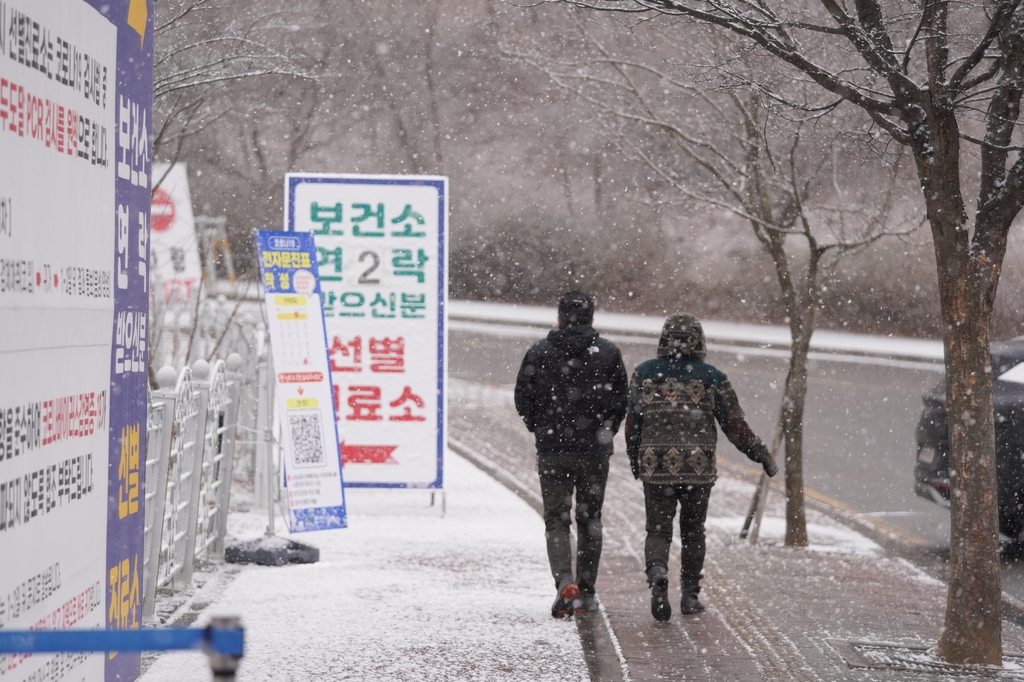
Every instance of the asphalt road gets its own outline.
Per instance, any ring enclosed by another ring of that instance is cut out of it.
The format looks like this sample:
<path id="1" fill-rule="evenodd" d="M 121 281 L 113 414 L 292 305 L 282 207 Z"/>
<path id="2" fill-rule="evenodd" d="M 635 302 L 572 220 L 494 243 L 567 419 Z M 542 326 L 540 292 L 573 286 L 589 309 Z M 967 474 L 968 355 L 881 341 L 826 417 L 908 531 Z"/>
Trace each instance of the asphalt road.
<path id="1" fill-rule="evenodd" d="M 949 511 L 914 495 L 913 474 L 915 451 L 914 429 L 922 409 L 921 394 L 941 379 L 941 372 L 911 367 L 819 360 L 810 362 L 805 428 L 805 485 L 810 495 L 825 496 L 837 505 L 916 544 L 946 556 L 949 545 Z M 449 357 L 450 373 L 454 378 L 512 387 L 523 353 L 544 331 L 496 327 L 494 334 L 458 330 L 456 323 L 450 333 Z M 752 428 L 768 443 L 777 417 L 787 363 L 784 357 L 756 355 L 757 351 L 725 351 L 711 347 L 707 359 L 726 373 L 734 385 Z M 655 354 L 655 341 L 643 342 L 609 335 L 622 349 L 628 370 Z M 1024 563 L 1004 562 L 1003 591 L 1024 601 Z M 721 436 L 718 455 L 736 462 L 750 463 Z"/>

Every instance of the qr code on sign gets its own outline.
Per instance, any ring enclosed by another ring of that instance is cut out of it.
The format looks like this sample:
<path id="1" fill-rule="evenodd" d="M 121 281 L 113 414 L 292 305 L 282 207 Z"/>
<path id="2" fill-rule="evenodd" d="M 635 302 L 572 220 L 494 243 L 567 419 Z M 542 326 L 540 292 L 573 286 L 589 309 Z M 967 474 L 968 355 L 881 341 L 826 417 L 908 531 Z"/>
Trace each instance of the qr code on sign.
<path id="1" fill-rule="evenodd" d="M 324 451 L 322 439 L 320 412 L 293 412 L 288 414 L 291 435 L 293 460 L 296 466 L 320 464 L 324 463 Z"/>

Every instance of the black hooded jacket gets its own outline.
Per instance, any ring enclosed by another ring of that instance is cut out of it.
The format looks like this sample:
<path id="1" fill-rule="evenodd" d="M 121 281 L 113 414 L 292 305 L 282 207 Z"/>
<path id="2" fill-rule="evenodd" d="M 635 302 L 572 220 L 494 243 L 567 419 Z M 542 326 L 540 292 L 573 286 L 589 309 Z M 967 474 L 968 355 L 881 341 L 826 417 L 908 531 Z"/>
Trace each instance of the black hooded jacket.
<path id="1" fill-rule="evenodd" d="M 610 455 L 613 451 L 612 439 L 624 418 L 628 400 L 628 379 L 619 348 L 603 338 L 590 325 L 571 325 L 551 332 L 546 338 L 533 345 L 525 355 L 517 379 L 515 394 L 516 409 L 536 439 L 538 454 L 594 455 L 599 454 Z"/>

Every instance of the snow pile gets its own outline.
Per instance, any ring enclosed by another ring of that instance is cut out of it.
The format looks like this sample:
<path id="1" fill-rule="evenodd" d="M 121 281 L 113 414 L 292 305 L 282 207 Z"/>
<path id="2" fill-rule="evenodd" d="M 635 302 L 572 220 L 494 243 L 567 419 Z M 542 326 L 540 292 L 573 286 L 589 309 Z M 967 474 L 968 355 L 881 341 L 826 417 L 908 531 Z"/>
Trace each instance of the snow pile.
<path id="1" fill-rule="evenodd" d="M 515 495 L 459 457 L 447 455 L 447 515 L 442 519 L 425 491 L 348 491 L 349 529 L 296 535 L 295 539 L 321 548 L 321 563 L 273 568 L 246 566 L 196 623 L 203 626 L 211 615 L 240 615 L 246 630 L 246 649 L 239 680 L 524 680 L 579 680 L 589 678 L 574 623 L 551 619 L 549 611 L 554 589 L 546 561 L 543 521 Z M 145 682 L 209 680 L 206 658 L 198 653 L 161 655 L 141 679 Z M 266 523 L 258 514 L 235 514 L 229 517 L 233 533 L 250 533 Z"/>
<path id="2" fill-rule="evenodd" d="M 807 532 L 811 542 L 804 550 L 818 553 L 865 556 L 882 556 L 882 550 L 879 545 L 862 534 L 844 525 L 822 516 L 817 523 L 807 522 Z M 759 535 L 759 541 L 764 544 L 783 546 L 785 538 L 785 521 L 784 517 L 766 516 L 762 519 Z M 709 517 L 706 523 L 707 527 L 715 527 L 724 530 L 732 536 L 738 536 L 745 519 L 742 515 L 730 517 Z"/>

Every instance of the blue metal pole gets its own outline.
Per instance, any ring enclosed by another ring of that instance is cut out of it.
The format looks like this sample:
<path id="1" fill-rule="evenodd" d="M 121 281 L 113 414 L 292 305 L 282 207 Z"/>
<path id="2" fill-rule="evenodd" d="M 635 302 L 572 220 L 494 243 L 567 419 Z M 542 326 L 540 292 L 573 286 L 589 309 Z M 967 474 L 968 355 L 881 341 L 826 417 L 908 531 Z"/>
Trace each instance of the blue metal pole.
<path id="1" fill-rule="evenodd" d="M 181 628 L 126 630 L 0 631 L 0 653 L 31 653 L 124 651 L 128 652 L 182 650 L 198 649 L 226 655 L 242 657 L 244 649 L 244 630 L 240 628 Z"/>
<path id="2" fill-rule="evenodd" d="M 180 628 L 125 630 L 0 631 L 0 654 L 76 652 L 130 652 L 184 650 L 201 650 L 208 654 L 215 680 L 233 680 L 238 661 L 244 655 L 244 631 L 237 618 L 214 618 L 212 624 L 205 628 Z"/>

